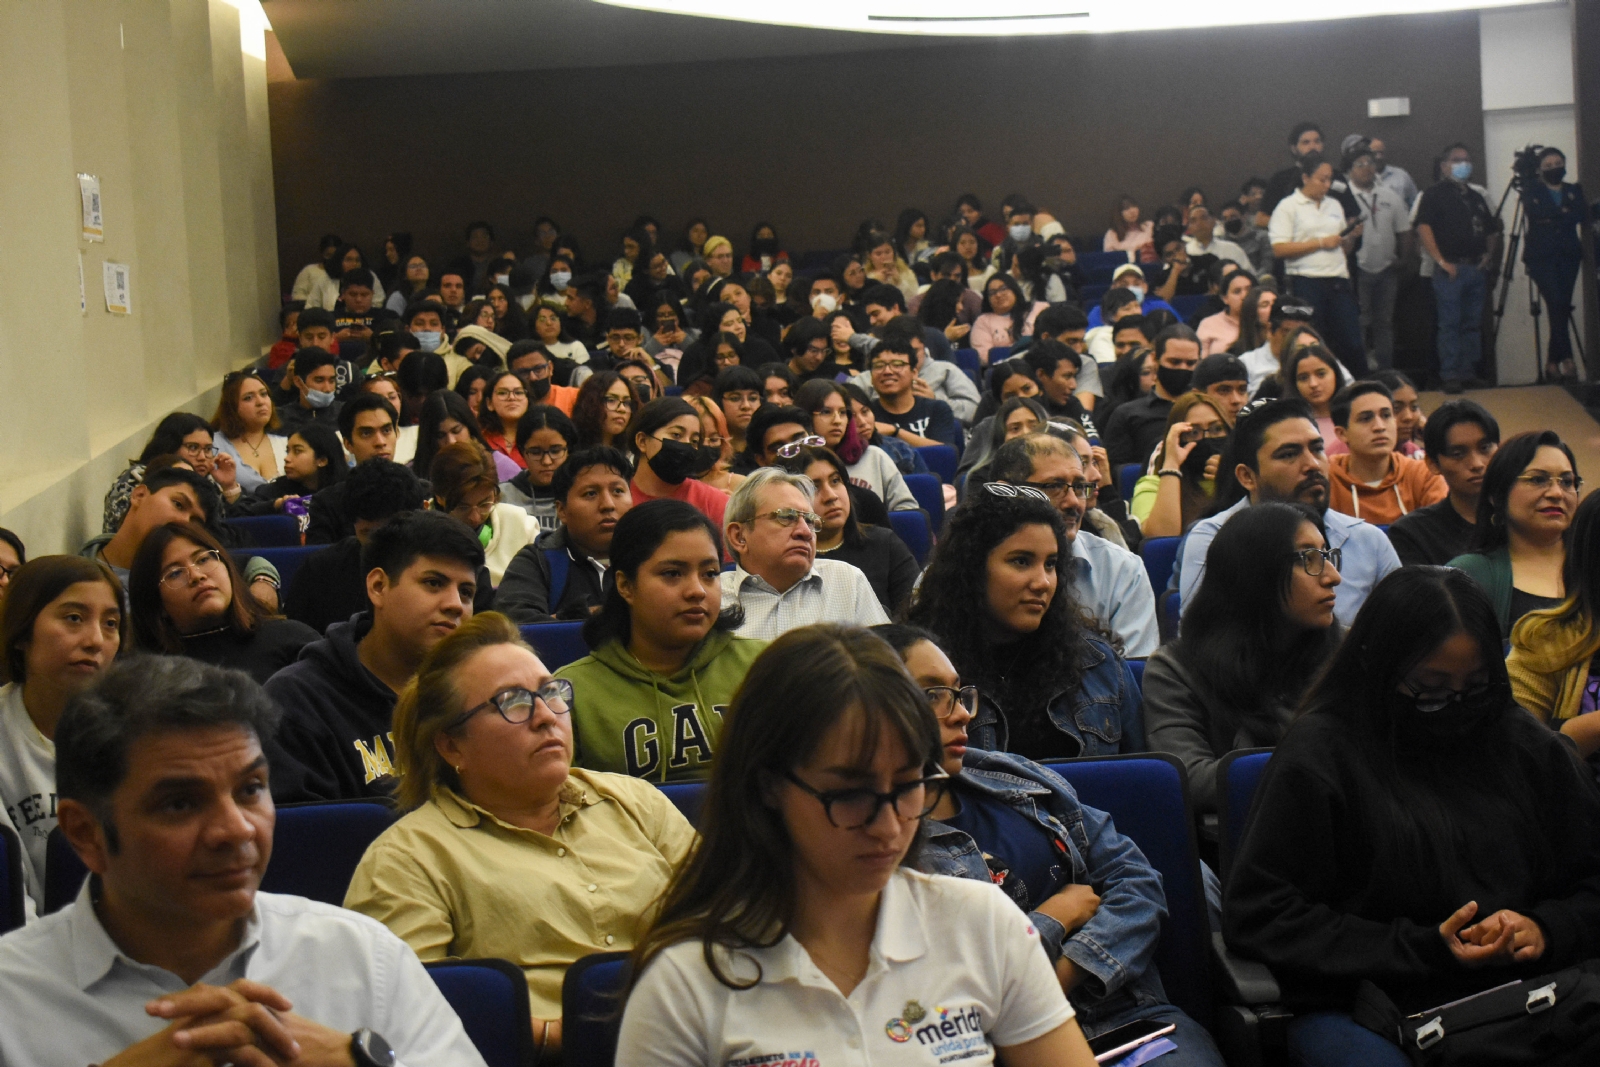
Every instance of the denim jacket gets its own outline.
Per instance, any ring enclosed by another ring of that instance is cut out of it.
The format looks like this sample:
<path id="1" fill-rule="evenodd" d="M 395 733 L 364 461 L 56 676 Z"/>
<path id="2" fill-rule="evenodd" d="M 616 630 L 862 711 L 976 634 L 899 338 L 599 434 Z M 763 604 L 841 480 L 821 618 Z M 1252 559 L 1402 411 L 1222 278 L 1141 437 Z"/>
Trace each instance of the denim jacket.
<path id="1" fill-rule="evenodd" d="M 1077 740 L 1080 746 L 1079 756 L 1099 756 L 1144 751 L 1146 747 L 1139 690 L 1126 663 L 1101 641 L 1091 638 L 1079 661 L 1082 679 L 1079 689 L 1056 694 L 1048 703 L 1048 714 L 1057 728 Z M 981 694 L 979 711 L 967 729 L 972 746 L 993 751 L 1006 751 L 1010 740 L 1005 712 L 985 694 Z"/>
<path id="2" fill-rule="evenodd" d="M 1090 885 L 1102 897 L 1098 911 L 1087 923 L 1069 936 L 1060 922 L 1036 910 L 1031 919 L 1052 962 L 1064 955 L 1085 972 L 1085 979 L 1070 996 L 1086 1033 L 1099 1033 L 1168 1002 L 1153 960 L 1167 909 L 1161 879 L 1134 842 L 1117 831 L 1107 813 L 1082 805 L 1070 784 L 1041 765 L 1012 754 L 968 748 L 959 780 L 969 789 L 1001 801 L 1036 822 L 1063 846 L 1062 862 L 1071 864 L 1071 883 Z M 918 865 L 927 872 L 989 881 L 991 872 L 976 842 L 963 831 L 929 819 Z"/>

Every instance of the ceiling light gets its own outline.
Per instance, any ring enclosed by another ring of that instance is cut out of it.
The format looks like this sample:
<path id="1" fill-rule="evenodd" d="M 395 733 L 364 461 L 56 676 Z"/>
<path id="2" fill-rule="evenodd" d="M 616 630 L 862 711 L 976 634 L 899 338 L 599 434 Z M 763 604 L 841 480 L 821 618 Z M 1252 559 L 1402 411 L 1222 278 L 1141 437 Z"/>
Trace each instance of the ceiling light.
<path id="1" fill-rule="evenodd" d="M 1275 23 L 1471 9 L 1539 3 L 1545 0 L 1329 0 L 1313 5 L 1287 5 L 1278 0 L 1233 0 L 1227 3 L 1186 0 L 598 0 L 608 5 L 667 13 L 801 27 L 879 33 L 966 36 L 1008 36 L 1106 32 Z"/>

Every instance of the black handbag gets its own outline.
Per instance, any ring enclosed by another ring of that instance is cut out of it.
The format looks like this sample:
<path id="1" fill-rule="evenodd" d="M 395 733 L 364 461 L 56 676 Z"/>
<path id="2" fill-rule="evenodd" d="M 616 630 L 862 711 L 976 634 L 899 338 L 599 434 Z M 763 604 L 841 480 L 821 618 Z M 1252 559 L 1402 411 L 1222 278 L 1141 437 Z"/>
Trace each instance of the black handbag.
<path id="1" fill-rule="evenodd" d="M 1552 1067 L 1600 1064 L 1600 960 L 1594 960 L 1538 978 L 1511 982 L 1404 1017 L 1387 994 L 1368 980 L 1359 984 L 1353 1017 L 1359 1024 L 1397 1043 L 1417 1067 L 1484 1067 L 1527 1064 Z"/>

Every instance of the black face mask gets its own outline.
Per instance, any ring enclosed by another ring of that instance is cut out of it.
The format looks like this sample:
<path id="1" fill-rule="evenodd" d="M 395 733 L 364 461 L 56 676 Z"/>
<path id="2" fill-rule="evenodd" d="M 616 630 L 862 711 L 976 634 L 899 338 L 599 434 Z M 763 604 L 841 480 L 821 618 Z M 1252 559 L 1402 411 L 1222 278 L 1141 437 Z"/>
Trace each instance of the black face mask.
<path id="1" fill-rule="evenodd" d="M 1240 218 L 1224 220 L 1224 228 L 1227 233 L 1231 235 L 1236 235 L 1242 232 L 1244 219 Z"/>
<path id="2" fill-rule="evenodd" d="M 1563 181 L 1566 174 L 1566 167 L 1555 167 L 1541 172 L 1543 178 L 1547 183 L 1554 184 L 1559 184 Z"/>
<path id="3" fill-rule="evenodd" d="M 1206 465 L 1212 456 L 1219 454 L 1222 450 L 1221 442 L 1209 439 L 1203 439 L 1195 443 L 1189 454 L 1180 465 L 1180 469 L 1186 479 L 1197 482 L 1203 478 Z"/>
<path id="4" fill-rule="evenodd" d="M 1193 376 L 1193 369 L 1171 368 L 1157 365 L 1157 380 L 1163 390 L 1171 397 L 1175 398 L 1189 390 Z"/>
<path id="5" fill-rule="evenodd" d="M 552 380 L 550 376 L 539 378 L 529 378 L 526 385 L 526 389 L 530 402 L 542 402 L 548 395 L 551 388 Z"/>
<path id="6" fill-rule="evenodd" d="M 1462 692 L 1445 704 L 1429 711 L 1422 710 L 1416 697 L 1397 691 L 1390 694 L 1388 700 L 1389 711 L 1399 726 L 1404 729 L 1442 739 L 1458 739 L 1470 735 L 1510 705 L 1513 699 L 1508 682 L 1494 682 Z"/>
<path id="7" fill-rule="evenodd" d="M 704 446 L 696 446 L 683 442 L 662 438 L 660 450 L 647 461 L 655 474 L 664 482 L 675 485 L 681 483 L 690 477 L 708 470 L 720 456 L 720 451 Z"/>

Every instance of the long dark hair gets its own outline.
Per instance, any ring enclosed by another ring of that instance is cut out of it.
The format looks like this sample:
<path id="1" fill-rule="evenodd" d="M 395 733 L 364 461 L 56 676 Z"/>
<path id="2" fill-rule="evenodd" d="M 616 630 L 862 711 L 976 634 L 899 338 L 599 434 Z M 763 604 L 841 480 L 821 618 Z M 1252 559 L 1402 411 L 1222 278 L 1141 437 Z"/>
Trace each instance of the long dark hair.
<path id="1" fill-rule="evenodd" d="M 913 255 L 910 240 L 910 229 L 919 219 L 924 223 L 925 229 L 923 240 L 931 242 L 932 232 L 932 225 L 925 212 L 919 209 L 909 207 L 902 210 L 897 219 L 893 239 L 897 256 L 910 265 Z"/>
<path id="2" fill-rule="evenodd" d="M 473 439 L 488 450 L 477 419 L 473 414 L 464 397 L 454 391 L 441 389 L 429 394 L 420 407 L 416 452 L 410 465 L 419 477 L 426 477 L 439 448 L 438 436 L 442 423 L 447 419 L 454 419 L 467 428 Z"/>
<path id="3" fill-rule="evenodd" d="M 843 401 L 847 422 L 845 433 L 837 448 L 838 457 L 849 463 L 857 462 L 865 453 L 870 444 L 860 433 L 850 404 L 851 396 L 839 382 L 824 378 L 814 378 L 802 384 L 793 396 L 793 405 L 809 413 L 814 418 L 821 411 L 828 397 L 836 395 Z M 815 432 L 814 421 L 811 430 Z M 847 483 L 850 477 L 846 474 Z"/>
<path id="4" fill-rule="evenodd" d="M 1011 290 L 1014 298 L 1013 307 L 1009 315 L 1012 327 L 1011 334 L 1013 342 L 1020 340 L 1024 335 L 1024 329 L 1032 304 L 1030 300 L 1024 293 L 1018 281 L 1007 273 L 999 272 L 984 280 L 983 309 L 985 313 L 993 313 L 989 296 L 989 285 L 998 280 Z"/>
<path id="5" fill-rule="evenodd" d="M 1043 432 L 1050 421 L 1050 416 L 1037 398 L 1016 396 L 1004 401 L 997 410 L 992 422 L 990 444 L 991 454 L 1005 443 L 1006 422 L 1010 415 L 1020 409 L 1026 409 L 1035 415 L 1038 421 L 1036 432 Z"/>
<path id="6" fill-rule="evenodd" d="M 164 455 L 180 455 L 183 438 L 196 431 L 203 430 L 209 435 L 213 434 L 212 426 L 205 419 L 197 415 L 181 411 L 168 414 L 160 421 L 135 462 L 147 464 L 156 457 Z"/>
<path id="7" fill-rule="evenodd" d="M 1323 516 L 1305 504 L 1272 502 L 1242 509 L 1223 524 L 1208 550 L 1206 572 L 1193 602 L 1185 613 L 1173 654 L 1227 715 L 1259 745 L 1275 745 L 1282 734 L 1276 708 L 1296 705 L 1302 693 L 1339 644 L 1339 624 L 1316 630 L 1305 630 L 1288 621 L 1284 608 L 1299 561 L 1292 555 L 1299 526 L 1308 522 L 1326 537 Z"/>
<path id="8" fill-rule="evenodd" d="M 788 935 L 797 904 L 794 850 L 781 813 L 769 800 L 773 782 L 807 762 L 834 727 L 848 724 L 856 742 L 856 761 L 869 763 L 885 731 L 899 738 L 909 754 L 931 771 L 940 766 L 942 752 L 938 726 L 925 696 L 905 668 L 898 654 L 881 638 L 864 629 L 824 623 L 791 630 L 776 640 L 756 659 L 730 705 L 700 820 L 701 841 L 667 887 L 659 915 L 633 951 L 631 974 L 639 977 L 658 954 L 677 942 L 700 941 L 706 965 L 720 983 L 734 989 L 749 989 L 760 980 L 740 981 L 726 971 L 716 951 L 771 947 Z M 920 829 L 901 865 L 914 867 L 922 843 Z"/>
<path id="9" fill-rule="evenodd" d="M 681 397 L 663 397 L 648 402 L 637 409 L 621 436 L 626 439 L 621 444 L 621 450 L 633 460 L 636 467 L 645 460 L 636 443 L 636 436 L 641 433 L 649 436 L 679 418 L 687 416 L 695 418 L 698 424 L 699 414 L 694 407 Z"/>
<path id="10" fill-rule="evenodd" d="M 498 290 L 507 302 L 507 312 L 503 318 L 497 315 L 497 322 L 493 332 L 513 342 L 525 340 L 530 336 L 530 326 L 527 315 L 510 286 L 496 282 L 487 287 L 486 296 Z"/>
<path id="11" fill-rule="evenodd" d="M 1517 718 L 1527 714 L 1515 706 L 1503 657 L 1497 613 L 1477 581 L 1453 568 L 1411 566 L 1388 574 L 1369 594 L 1343 642 L 1302 702 L 1300 715 L 1334 720 L 1360 756 L 1348 765 L 1357 778 L 1345 792 L 1357 810 L 1346 813 L 1368 840 L 1373 871 L 1405 872 L 1392 883 L 1421 910 L 1462 893 L 1461 886 L 1481 884 L 1481 877 L 1466 867 L 1470 839 L 1481 832 L 1482 812 L 1515 808 L 1519 825 L 1534 829 L 1551 817 L 1538 798 L 1539 781 L 1533 767 L 1519 758 Z M 1390 711 L 1392 697 L 1413 668 L 1458 632 L 1473 639 L 1490 683 L 1504 693 L 1504 707 L 1460 739 L 1420 738 Z M 1506 843 L 1508 861 L 1540 871 L 1550 868 L 1545 835 L 1532 831 Z"/>
<path id="12" fill-rule="evenodd" d="M 819 462 L 826 463 L 839 475 L 847 489 L 851 484 L 848 470 L 842 459 L 832 450 L 826 447 L 802 446 L 793 458 L 779 458 L 775 466 L 788 472 L 803 477 L 809 477 L 808 472 L 812 465 Z M 852 548 L 860 546 L 864 538 L 855 513 L 854 502 L 846 491 L 847 504 L 846 515 L 843 527 L 843 545 Z"/>
<path id="13" fill-rule="evenodd" d="M 334 430 L 320 423 L 307 423 L 292 432 L 289 437 L 299 436 L 312 451 L 315 457 L 326 461 L 326 465 L 318 469 L 315 485 L 305 488 L 317 490 L 326 488 L 343 480 L 348 469 L 343 444 Z"/>
<path id="14" fill-rule="evenodd" d="M 997 700 L 1012 722 L 1045 714 L 1049 701 L 1059 693 L 1076 690 L 1081 681 L 1080 659 L 1087 651 L 1088 632 L 1082 623 L 1066 575 L 1071 553 L 1060 514 L 1048 501 L 1027 496 L 1010 497 L 977 490 L 949 516 L 904 620 L 935 632 L 959 673 Z M 1058 548 L 1058 580 L 1056 590 L 1037 630 L 999 651 L 988 638 L 988 554 L 1024 526 L 1044 525 L 1053 532 Z"/>
<path id="15" fill-rule="evenodd" d="M 603 444 L 600 436 L 605 414 L 605 397 L 611 386 L 624 381 L 614 370 L 603 370 L 595 372 L 582 383 L 572 408 L 571 417 L 577 432 L 579 447 L 588 447 Z M 631 399 L 633 395 L 633 389 L 625 383 Z"/>
<path id="16" fill-rule="evenodd" d="M 142 650 L 179 655 L 183 652 L 182 638 L 165 609 L 160 590 L 162 559 L 167 548 L 174 540 L 186 540 L 198 548 L 216 552 L 228 574 L 230 585 L 230 602 L 222 622 L 235 636 L 242 637 L 253 634 L 262 618 L 267 617 L 249 593 L 240 569 L 229 551 L 202 526 L 196 523 L 166 523 L 147 534 L 131 565 L 128 584 L 129 604 L 135 640 Z"/>
<path id="17" fill-rule="evenodd" d="M 26 681 L 26 647 L 32 639 L 34 627 L 40 614 L 72 585 L 87 582 L 105 582 L 118 605 L 123 602 L 123 586 L 113 571 L 102 561 L 74 555 L 45 555 L 24 563 L 14 574 L 0 605 L 0 640 L 3 644 L 3 656 L 0 660 L 0 682 L 21 683 Z M 119 656 L 126 654 L 129 644 L 127 613 L 122 613 L 118 619 Z"/>
<path id="18" fill-rule="evenodd" d="M 724 552 L 721 533 L 707 516 L 694 506 L 682 501 L 663 498 L 649 501 L 631 508 L 618 520 L 613 537 L 610 564 L 613 574 L 625 575 L 631 582 L 636 580 L 640 568 L 672 533 L 699 530 L 707 532 L 719 558 Z M 597 648 L 612 639 L 625 646 L 631 641 L 631 609 L 612 581 L 607 584 L 604 600 L 600 610 L 588 618 L 583 627 L 583 638 L 588 647 Z M 736 601 L 723 607 L 713 628 L 727 630 L 736 628 L 744 622 L 743 612 Z"/>
<path id="19" fill-rule="evenodd" d="M 966 286 L 950 279 L 942 278 L 934 281 L 923 295 L 918 308 L 917 317 L 924 324 L 941 330 L 950 325 L 959 316 L 963 292 L 968 290 Z"/>
<path id="20" fill-rule="evenodd" d="M 1263 327 L 1259 322 L 1259 307 L 1262 296 L 1270 292 L 1276 300 L 1276 292 L 1257 286 L 1248 292 L 1241 307 L 1239 336 L 1227 350 L 1231 354 L 1242 355 L 1259 347 L 1269 339 L 1271 326 Z"/>
<path id="21" fill-rule="evenodd" d="M 1486 554 L 1507 545 L 1509 541 L 1506 513 L 1509 495 L 1517 479 L 1532 462 L 1541 447 L 1553 447 L 1565 454 L 1577 475 L 1577 464 L 1573 453 L 1554 430 L 1521 432 L 1506 439 L 1491 458 L 1484 473 L 1476 519 L 1468 551 Z"/>

